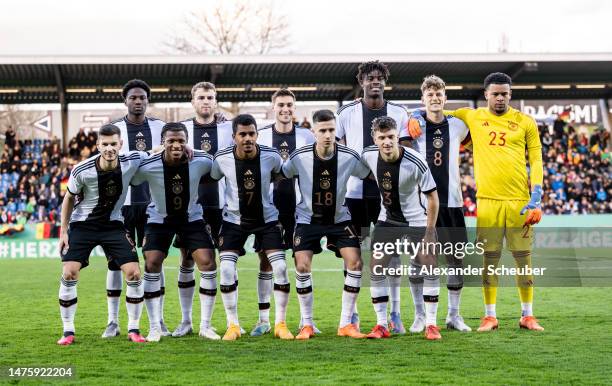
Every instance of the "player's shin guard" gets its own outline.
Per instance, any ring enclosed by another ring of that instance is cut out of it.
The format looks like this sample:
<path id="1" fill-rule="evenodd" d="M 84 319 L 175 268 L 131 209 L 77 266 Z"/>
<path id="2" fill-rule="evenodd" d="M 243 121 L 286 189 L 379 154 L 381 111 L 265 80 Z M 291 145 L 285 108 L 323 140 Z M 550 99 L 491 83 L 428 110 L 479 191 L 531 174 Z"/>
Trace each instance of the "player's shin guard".
<path id="1" fill-rule="evenodd" d="M 59 296 L 60 314 L 63 324 L 63 328 L 64 336 L 73 335 L 75 331 L 74 320 L 77 307 L 77 286 L 78 280 L 65 280 L 62 275 L 60 281 Z"/>
<path id="2" fill-rule="evenodd" d="M 195 284 L 194 267 L 185 267 L 181 265 L 179 266 L 178 283 L 179 300 L 180 302 L 182 318 L 181 323 L 188 323 L 192 321 L 192 317 L 193 299 L 195 291 Z"/>
<path id="3" fill-rule="evenodd" d="M 272 292 L 273 284 L 273 272 L 260 271 L 258 275 L 257 290 L 258 294 L 259 316 L 259 322 L 269 322 L 270 304 L 270 300 Z"/>
<path id="4" fill-rule="evenodd" d="M 488 272 L 488 266 L 498 267 L 501 256 L 501 251 L 485 251 L 483 258 L 483 291 L 486 316 L 496 317 L 496 299 L 498 283 L 498 276 L 494 274 L 490 275 Z"/>
<path id="5" fill-rule="evenodd" d="M 397 276 L 387 275 L 387 279 L 389 284 L 389 300 L 391 304 L 391 308 L 390 312 L 400 314 L 401 312 L 401 276 Z M 401 268 L 401 262 L 400 258 L 396 256 L 392 258 L 389 264 L 389 267 L 397 268 Z"/>
<path id="6" fill-rule="evenodd" d="M 314 300 L 311 276 L 311 272 L 301 273 L 296 271 L 296 290 L 298 297 L 300 308 L 301 318 L 303 325 L 313 325 L 313 300 Z"/>
<path id="7" fill-rule="evenodd" d="M 423 299 L 423 277 L 420 273 L 422 267 L 419 263 L 418 265 L 413 259 L 410 264 L 410 271 L 409 280 L 410 288 L 413 300 L 415 313 L 415 318 L 418 316 L 425 316 L 425 311 Z"/>
<path id="8" fill-rule="evenodd" d="M 239 325 L 237 310 L 237 286 L 235 278 L 236 272 L 236 266 L 238 255 L 232 252 L 222 252 L 220 255 L 220 287 L 221 295 L 225 310 L 228 325 L 232 324 L 235 325 Z"/>
<path id="9" fill-rule="evenodd" d="M 217 275 L 216 271 L 207 271 L 203 272 L 200 272 L 199 294 L 201 307 L 201 312 L 200 331 L 204 331 L 210 327 L 210 322 L 212 317 L 216 294 L 217 292 Z"/>
<path id="10" fill-rule="evenodd" d="M 342 307 L 340 323 L 341 328 L 351 323 L 351 317 L 353 313 L 358 294 L 360 290 L 362 276 L 361 271 L 357 271 L 347 270 L 347 274 L 345 278 L 343 294 L 342 295 Z"/>
<path id="11" fill-rule="evenodd" d="M 160 287 L 161 289 L 160 280 L 161 273 L 153 273 L 145 272 L 143 276 L 144 280 L 144 299 L 147 310 L 150 325 L 150 329 L 161 329 L 160 320 Z"/>
<path id="12" fill-rule="evenodd" d="M 275 314 L 275 325 L 286 320 L 286 312 L 289 296 L 290 287 L 287 270 L 284 251 L 279 251 L 268 254 L 267 257 L 273 269 L 274 281 Z"/>
<path id="13" fill-rule="evenodd" d="M 135 280 L 133 281 L 126 281 L 127 286 L 126 289 L 126 307 L 128 315 L 128 332 L 139 332 L 139 325 L 141 316 L 144 297 L 144 287 L 141 280 Z"/>
<path id="14" fill-rule="evenodd" d="M 387 278 L 383 275 L 379 275 L 371 274 L 370 292 L 374 309 L 377 319 L 377 324 L 382 326 L 387 327 L 388 323 L 387 316 L 387 305 L 389 301 L 389 290 L 387 286 Z"/>
<path id="15" fill-rule="evenodd" d="M 427 326 L 436 325 L 438 301 L 440 288 L 440 282 L 439 277 L 435 276 L 427 276 L 424 278 L 423 289 L 423 297 L 425 308 L 425 317 Z"/>
<path id="16" fill-rule="evenodd" d="M 108 311 L 108 323 L 114 322 L 114 323 L 118 324 L 118 317 L 120 305 L 120 299 L 122 290 L 123 276 L 121 270 L 111 270 L 110 267 L 107 271 L 106 280 L 107 301 Z"/>
<path id="17" fill-rule="evenodd" d="M 532 303 L 533 305 L 533 282 L 534 280 L 533 275 L 516 275 L 515 278 L 518 289 L 521 302 L 522 316 L 533 316 Z M 532 268 L 531 259 L 531 251 L 513 251 L 512 253 L 515 260 L 516 267 L 524 269 L 525 267 Z"/>

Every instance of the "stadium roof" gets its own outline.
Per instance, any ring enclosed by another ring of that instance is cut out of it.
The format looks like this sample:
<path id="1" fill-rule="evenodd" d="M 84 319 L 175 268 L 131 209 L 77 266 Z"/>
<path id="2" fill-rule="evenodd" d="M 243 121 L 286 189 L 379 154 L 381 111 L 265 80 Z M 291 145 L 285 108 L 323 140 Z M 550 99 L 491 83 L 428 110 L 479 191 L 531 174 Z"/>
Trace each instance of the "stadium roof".
<path id="1" fill-rule="evenodd" d="M 572 54 L 507 54 L 419 54 L 366 56 L 362 55 L 208 56 L 124 56 L 0 57 L 0 103 L 84 103 L 121 101 L 119 89 L 128 79 L 140 78 L 148 82 L 153 89 L 152 102 L 172 102 L 189 100 L 191 86 L 200 80 L 213 81 L 219 89 L 219 101 L 267 101 L 272 91 L 281 86 L 293 88 L 300 100 L 351 100 L 360 92 L 355 78 L 358 64 L 367 60 L 379 59 L 389 65 L 391 77 L 385 97 L 397 100 L 420 99 L 419 86 L 423 77 L 432 73 L 440 76 L 447 82 L 449 99 L 477 99 L 482 97 L 482 81 L 487 74 L 497 71 L 506 72 L 514 78 L 514 99 L 612 98 L 612 53 Z"/>

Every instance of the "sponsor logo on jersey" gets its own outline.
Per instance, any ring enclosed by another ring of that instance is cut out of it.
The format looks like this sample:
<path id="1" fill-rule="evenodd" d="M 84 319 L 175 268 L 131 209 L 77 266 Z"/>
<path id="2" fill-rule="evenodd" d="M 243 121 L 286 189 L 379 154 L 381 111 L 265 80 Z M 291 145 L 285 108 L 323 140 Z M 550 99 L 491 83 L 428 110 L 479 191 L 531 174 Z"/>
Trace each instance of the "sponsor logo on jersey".
<path id="1" fill-rule="evenodd" d="M 433 133 L 436 135 L 441 135 L 442 134 L 440 129 L 438 129 Z"/>
<path id="2" fill-rule="evenodd" d="M 482 125 L 486 127 L 489 127 L 489 125 L 488 121 L 484 121 Z"/>

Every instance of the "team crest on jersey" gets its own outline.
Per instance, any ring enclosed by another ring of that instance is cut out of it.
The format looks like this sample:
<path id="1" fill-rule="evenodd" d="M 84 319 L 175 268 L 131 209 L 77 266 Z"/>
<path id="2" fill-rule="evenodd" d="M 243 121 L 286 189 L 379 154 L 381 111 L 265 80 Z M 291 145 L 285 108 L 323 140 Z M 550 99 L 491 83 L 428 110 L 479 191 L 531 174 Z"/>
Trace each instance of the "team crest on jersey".
<path id="1" fill-rule="evenodd" d="M 279 150 L 281 157 L 283 160 L 287 160 L 289 157 L 289 146 L 287 142 L 285 140 L 281 145 L 280 143 L 280 148 Z"/>
<path id="2" fill-rule="evenodd" d="M 201 146 L 201 150 L 205 151 L 205 152 L 209 153 L 212 147 L 210 141 L 202 141 Z"/>
<path id="3" fill-rule="evenodd" d="M 116 195 L 117 193 L 117 187 L 113 180 L 110 180 L 108 184 L 105 189 L 106 196 L 111 197 Z"/>
<path id="4" fill-rule="evenodd" d="M 224 242 L 224 240 L 223 236 L 219 236 L 218 242 L 220 247 L 223 246 Z"/>
<path id="5" fill-rule="evenodd" d="M 146 141 L 142 132 L 138 132 L 136 136 L 135 142 L 135 146 L 138 151 L 145 151 L 147 147 Z"/>
<path id="6" fill-rule="evenodd" d="M 299 236 L 295 236 L 294 239 L 294 246 L 299 246 L 301 242 L 301 237 Z"/>
<path id="7" fill-rule="evenodd" d="M 173 176 L 172 188 L 172 192 L 177 195 L 181 194 L 183 191 L 183 186 L 180 175 L 178 174 L 176 174 L 174 178 Z"/>
<path id="8" fill-rule="evenodd" d="M 244 181 L 244 186 L 247 190 L 251 190 L 254 189 L 255 185 L 255 181 L 254 180 L 252 171 L 250 169 L 246 169 L 248 170 L 244 173 L 245 178 Z M 247 177 L 247 176 L 251 176 L 252 177 Z"/>
<path id="9" fill-rule="evenodd" d="M 322 178 L 321 180 L 320 178 L 320 188 L 326 190 L 330 188 L 331 184 L 330 180 L 326 178 Z"/>
<path id="10" fill-rule="evenodd" d="M 390 179 L 384 178 L 382 182 L 382 186 L 384 190 L 392 190 L 393 184 L 392 186 L 392 181 Z"/>
<path id="11" fill-rule="evenodd" d="M 444 144 L 443 140 L 439 138 L 435 138 L 433 141 L 433 146 L 438 149 L 442 148 L 444 145 Z"/>
<path id="12" fill-rule="evenodd" d="M 508 126 L 509 130 L 514 131 L 516 131 L 518 128 L 518 124 L 514 122 L 510 121 L 508 121 Z"/>

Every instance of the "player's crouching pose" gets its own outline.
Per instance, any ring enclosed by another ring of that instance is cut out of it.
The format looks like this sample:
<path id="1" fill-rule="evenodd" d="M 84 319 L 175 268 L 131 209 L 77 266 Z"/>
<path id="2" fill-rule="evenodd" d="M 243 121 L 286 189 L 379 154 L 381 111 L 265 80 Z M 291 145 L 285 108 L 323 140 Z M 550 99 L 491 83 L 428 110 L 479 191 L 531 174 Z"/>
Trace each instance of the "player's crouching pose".
<path id="1" fill-rule="evenodd" d="M 225 179 L 225 204 L 223 212 L 223 220 L 219 238 L 220 260 L 220 288 L 228 322 L 228 327 L 223 340 L 237 340 L 241 335 L 237 311 L 237 290 L 235 271 L 238 257 L 245 254 L 244 244 L 250 234 L 254 234 L 257 241 L 266 255 L 272 267 L 274 280 L 275 316 L 274 336 L 283 339 L 294 339 L 285 322 L 290 288 L 284 252 L 282 248 L 281 232 L 278 226 L 278 211 L 272 202 L 270 195 L 270 184 L 273 177 L 281 173 L 282 159 L 277 150 L 263 145 L 257 145 L 257 123 L 251 115 L 245 114 L 236 116 L 232 123 L 234 145 L 218 152 L 215 156 L 211 176 L 215 180 Z"/>
<path id="2" fill-rule="evenodd" d="M 61 214 L 61 232 L 59 247 L 63 264 L 59 294 L 60 312 L 63 323 L 63 336 L 57 343 L 61 345 L 71 345 L 74 341 L 74 320 L 77 304 L 77 285 L 80 269 L 87 266 L 90 253 L 97 245 L 101 245 L 107 256 L 112 256 L 125 275 L 127 286 L 126 304 L 129 318 L 128 327 L 128 339 L 134 342 L 146 342 L 139 332 L 139 322 L 142 311 L 143 291 L 137 253 L 135 246 L 124 226 L 121 211 L 127 193 L 127 189 L 141 162 L 148 155 L 137 151 L 119 155 L 122 144 L 119 128 L 113 125 L 106 125 L 100 128 L 97 146 L 100 153 L 76 165 L 70 176 Z M 78 196 L 78 206 L 75 202 Z"/>
<path id="3" fill-rule="evenodd" d="M 162 333 L 159 321 L 160 305 L 160 274 L 164 260 L 175 235 L 179 236 L 183 247 L 189 251 L 200 271 L 200 291 L 201 311 L 200 336 L 211 339 L 219 339 L 210 324 L 216 293 L 216 266 L 212 239 L 206 228 L 201 205 L 197 203 L 199 180 L 210 172 L 212 164 L 212 157 L 204 152 L 194 150 L 193 159 L 189 161 L 186 155 L 187 131 L 182 123 L 168 123 L 163 127 L 161 135 L 164 152 L 153 155 L 143 162 L 133 180 L 134 186 L 145 181 L 149 183 L 152 201 L 147 210 L 148 220 L 145 230 L 145 238 L 143 248 L 146 261 L 144 279 L 144 295 L 151 327 L 146 340 L 156 342 L 160 340 Z"/>
<path id="4" fill-rule="evenodd" d="M 362 264 L 358 234 L 351 223 L 351 218 L 344 203 L 348 179 L 352 175 L 362 179 L 369 175 L 369 170 L 361 161 L 358 154 L 349 148 L 335 142 L 336 130 L 336 120 L 332 111 L 320 110 L 313 115 L 315 144 L 304 146 L 293 153 L 283 166 L 283 175 L 288 178 L 297 177 L 302 200 L 297 206 L 297 223 L 294 234 L 293 246 L 296 264 L 296 285 L 303 325 L 296 339 L 305 340 L 314 336 L 313 319 L 313 297 L 311 277 L 311 266 L 313 254 L 321 252 L 320 239 L 327 235 L 328 246 L 341 255 L 347 268 L 342 299 L 342 309 L 338 335 L 356 338 L 366 338 L 351 321 L 354 306 L 360 289 Z"/>
<path id="5" fill-rule="evenodd" d="M 417 151 L 398 145 L 398 129 L 395 121 L 389 117 L 380 117 L 373 120 L 372 135 L 376 145 L 364 148 L 362 158 L 372 172 L 378 185 L 384 209 L 379 216 L 372 235 L 373 252 L 377 243 L 394 243 L 402 237 L 407 237 L 414 244 L 421 242 L 426 246 L 437 241 L 435 227 L 439 204 L 436 185 L 425 160 Z M 395 253 L 382 259 L 372 258 L 370 266 L 371 270 L 371 291 L 372 301 L 377 317 L 377 324 L 367 338 L 386 338 L 390 336 L 387 326 L 387 305 L 389 298 L 387 277 L 381 269 L 387 267 L 388 262 Z M 425 286 L 422 297 L 425 303 L 426 317 L 425 338 L 430 339 L 442 339 L 436 324 L 437 306 L 439 291 L 439 276 L 429 275 L 425 278 Z M 435 256 L 420 247 L 415 259 L 410 264 L 416 271 L 420 271 L 422 265 L 435 266 Z"/>

